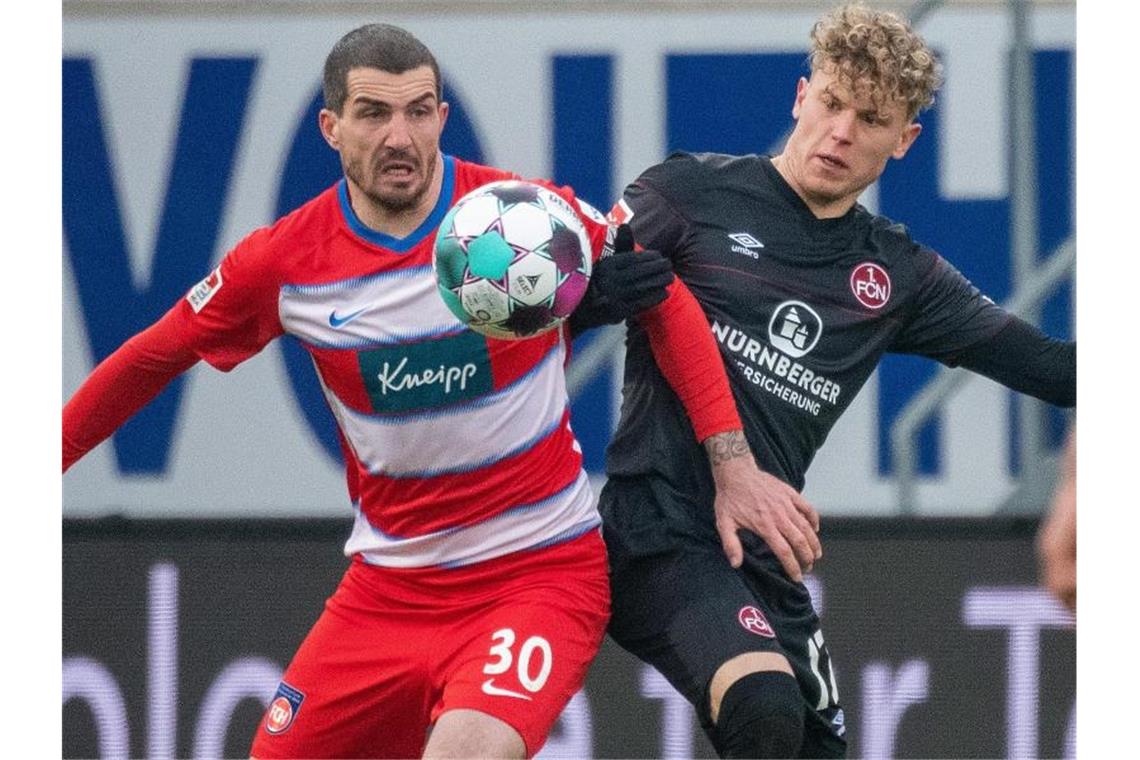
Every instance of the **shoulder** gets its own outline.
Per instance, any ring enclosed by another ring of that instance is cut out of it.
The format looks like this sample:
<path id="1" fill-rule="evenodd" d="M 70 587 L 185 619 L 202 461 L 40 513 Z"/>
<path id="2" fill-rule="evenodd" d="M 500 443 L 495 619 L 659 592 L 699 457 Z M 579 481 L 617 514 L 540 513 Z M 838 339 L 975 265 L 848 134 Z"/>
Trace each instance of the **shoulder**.
<path id="1" fill-rule="evenodd" d="M 757 188 L 763 173 L 763 163 L 766 159 L 757 155 L 732 155 L 728 154 L 675 152 L 661 162 L 644 171 L 634 182 L 682 205 L 692 203 L 718 203 L 713 197 L 740 188 Z"/>
<path id="2" fill-rule="evenodd" d="M 303 245 L 308 241 L 325 240 L 341 217 L 338 194 L 343 180 L 341 180 L 298 208 L 281 217 L 267 228 L 271 242 L 286 242 L 291 245 Z"/>
<path id="3" fill-rule="evenodd" d="M 856 224 L 865 230 L 876 248 L 886 257 L 897 260 L 904 260 L 921 269 L 927 269 L 938 256 L 932 249 L 914 240 L 907 226 L 888 217 L 870 212 L 861 205 L 857 204 L 854 211 Z"/>
<path id="4" fill-rule="evenodd" d="M 671 154 L 662 162 L 649 168 L 639 177 L 639 181 L 645 180 L 649 183 L 689 181 L 720 182 L 736 175 L 750 175 L 759 170 L 762 157 L 755 155 L 735 155 L 715 153 L 692 153 L 679 151 Z"/>
<path id="5" fill-rule="evenodd" d="M 498 181 L 512 179 L 522 179 L 517 174 L 503 169 L 479 164 L 454 157 L 445 156 L 443 160 L 451 160 L 454 164 L 456 187 L 457 191 L 462 194 L 488 183 Z"/>
<path id="6" fill-rule="evenodd" d="M 266 276 L 274 272 L 283 272 L 309 252 L 322 247 L 337 231 L 339 214 L 337 193 L 339 182 L 314 198 L 268 225 L 255 229 L 243 238 L 231 252 L 229 258 L 242 267 Z"/>

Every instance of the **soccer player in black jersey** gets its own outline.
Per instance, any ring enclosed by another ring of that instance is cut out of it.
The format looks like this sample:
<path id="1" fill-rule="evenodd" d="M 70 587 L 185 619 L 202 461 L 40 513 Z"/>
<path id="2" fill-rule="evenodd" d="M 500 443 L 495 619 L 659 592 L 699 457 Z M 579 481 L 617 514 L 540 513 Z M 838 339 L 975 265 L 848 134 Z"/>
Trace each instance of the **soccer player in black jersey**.
<path id="1" fill-rule="evenodd" d="M 691 701 L 717 752 L 726 757 L 840 757 L 846 752 L 844 721 L 828 651 L 801 574 L 821 557 L 817 512 L 799 495 L 811 459 L 885 352 L 918 354 L 975 371 L 1017 390 L 1065 407 L 1075 405 L 1075 344 L 1052 339 L 988 300 L 935 251 L 912 240 L 903 227 L 863 209 L 855 200 L 881 174 L 890 159 L 902 159 L 921 131 L 915 116 L 931 104 L 941 74 L 927 45 L 899 17 L 858 6 L 843 6 L 824 16 L 811 30 L 810 79 L 799 79 L 791 112 L 797 121 L 782 153 L 773 157 L 674 154 L 633 181 L 611 214 L 631 225 L 639 244 L 668 254 L 678 278 L 663 305 L 669 328 L 630 322 L 621 421 L 610 447 L 600 507 L 610 556 L 613 609 L 610 634 L 624 647 L 654 666 Z"/>

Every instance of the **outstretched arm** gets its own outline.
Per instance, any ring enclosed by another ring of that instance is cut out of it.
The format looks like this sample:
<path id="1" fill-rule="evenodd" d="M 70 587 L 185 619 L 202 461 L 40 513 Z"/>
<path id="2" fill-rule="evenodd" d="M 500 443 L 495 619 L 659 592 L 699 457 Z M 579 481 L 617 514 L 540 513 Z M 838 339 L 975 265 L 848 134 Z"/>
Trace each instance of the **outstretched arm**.
<path id="1" fill-rule="evenodd" d="M 916 244 L 912 258 L 919 270 L 919 287 L 910 318 L 889 350 L 928 356 L 952 367 L 961 366 L 986 376 L 1010 388 L 1059 406 L 1071 407 L 1076 405 L 1076 343 L 1054 339 L 1002 308 L 986 297 L 949 263 L 931 249 Z"/>
<path id="2" fill-rule="evenodd" d="M 958 363 L 964 367 L 984 375 L 1014 390 L 1062 407 L 1076 406 L 1076 343 L 1051 338 L 1032 325 L 1016 317 L 1012 317 L 1007 325 L 992 338 L 965 351 L 958 358 Z"/>
<path id="3" fill-rule="evenodd" d="M 709 457 L 717 492 L 714 504 L 717 529 L 730 564 L 737 568 L 743 563 L 743 549 L 737 531 L 743 527 L 762 537 L 794 581 L 802 582 L 802 571 L 810 571 L 815 561 L 822 557 L 822 548 L 818 537 L 819 515 L 804 497 L 788 484 L 758 468 L 742 431 L 737 430 L 718 434 L 705 439 L 703 443 Z"/>
<path id="4" fill-rule="evenodd" d="M 89 451 L 112 434 L 133 415 L 161 392 L 170 381 L 198 362 L 198 355 L 185 344 L 175 326 L 175 311 L 171 310 L 155 324 L 133 337 L 98 365 L 64 407 L 62 417 L 62 468 L 64 472 Z"/>

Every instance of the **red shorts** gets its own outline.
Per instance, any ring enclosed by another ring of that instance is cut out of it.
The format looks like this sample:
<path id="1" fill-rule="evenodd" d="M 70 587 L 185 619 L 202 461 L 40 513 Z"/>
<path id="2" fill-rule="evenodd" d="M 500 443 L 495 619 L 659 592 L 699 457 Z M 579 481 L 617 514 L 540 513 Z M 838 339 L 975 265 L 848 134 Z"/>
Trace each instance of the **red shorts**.
<path id="1" fill-rule="evenodd" d="M 609 616 L 610 600 L 605 547 L 598 531 L 552 547 L 515 554 L 456 569 L 389 569 L 354 561 L 295 656 L 254 738 L 251 754 L 258 758 L 420 757 L 429 728 L 444 711 L 460 708 L 478 710 L 508 723 L 522 735 L 529 757 L 538 752 L 564 707 L 581 686 L 601 643 Z"/>

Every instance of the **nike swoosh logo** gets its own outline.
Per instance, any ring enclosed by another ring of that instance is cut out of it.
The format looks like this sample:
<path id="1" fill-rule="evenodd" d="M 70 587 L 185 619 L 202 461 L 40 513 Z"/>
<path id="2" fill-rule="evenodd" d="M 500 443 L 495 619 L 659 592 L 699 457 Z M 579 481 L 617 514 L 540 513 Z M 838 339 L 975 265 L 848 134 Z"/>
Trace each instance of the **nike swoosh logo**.
<path id="1" fill-rule="evenodd" d="M 329 325 L 334 328 L 339 328 L 351 321 L 367 310 L 363 308 L 342 317 L 338 317 L 335 310 L 329 315 Z"/>
<path id="2" fill-rule="evenodd" d="M 504 696 L 531 701 L 532 699 L 530 696 L 517 692 L 497 687 L 493 685 L 493 679 L 489 677 L 482 685 L 482 691 L 488 695 L 497 696 Z"/>

